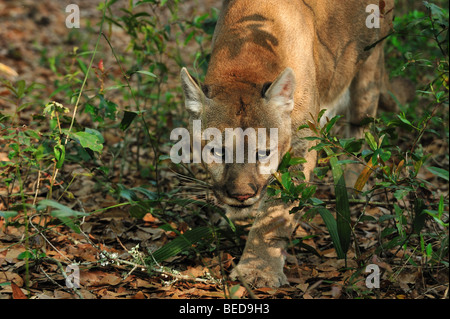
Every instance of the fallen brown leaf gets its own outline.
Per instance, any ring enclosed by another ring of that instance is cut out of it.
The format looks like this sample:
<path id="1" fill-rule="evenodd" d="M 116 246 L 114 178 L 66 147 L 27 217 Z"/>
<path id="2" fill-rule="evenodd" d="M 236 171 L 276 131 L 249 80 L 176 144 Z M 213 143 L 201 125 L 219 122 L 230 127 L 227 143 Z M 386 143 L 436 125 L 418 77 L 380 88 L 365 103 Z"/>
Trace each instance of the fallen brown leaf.
<path id="1" fill-rule="evenodd" d="M 118 284 L 122 281 L 121 277 L 108 273 L 101 271 L 81 271 L 80 276 L 80 284 L 83 286 L 97 286 L 110 285 L 114 286 Z"/>
<path id="2" fill-rule="evenodd" d="M 137 293 L 133 296 L 132 295 L 132 299 L 146 299 L 146 298 L 143 292 L 141 291 L 140 291 Z"/>
<path id="3" fill-rule="evenodd" d="M 19 287 L 13 282 L 11 282 L 11 286 L 13 295 L 13 299 L 27 299 L 26 295 L 25 295 Z"/>
<path id="4" fill-rule="evenodd" d="M 0 282 L 12 282 L 16 283 L 17 286 L 22 287 L 23 285 L 23 281 L 22 277 L 18 274 L 10 271 L 2 271 L 4 272 L 0 272 Z"/>

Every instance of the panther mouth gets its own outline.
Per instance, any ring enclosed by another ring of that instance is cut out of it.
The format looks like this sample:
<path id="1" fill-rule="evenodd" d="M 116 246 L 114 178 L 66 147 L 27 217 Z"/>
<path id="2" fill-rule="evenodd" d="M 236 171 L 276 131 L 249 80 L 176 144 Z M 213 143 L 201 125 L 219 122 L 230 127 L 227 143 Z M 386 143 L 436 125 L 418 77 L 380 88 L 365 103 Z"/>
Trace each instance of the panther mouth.
<path id="1" fill-rule="evenodd" d="M 240 211 L 244 212 L 245 211 L 252 210 L 259 205 L 260 202 L 262 197 L 260 193 L 256 197 L 249 198 L 244 201 L 238 201 L 237 199 L 227 196 L 224 194 L 217 194 L 218 199 L 226 206 L 236 212 Z"/>
<path id="2" fill-rule="evenodd" d="M 214 192 L 217 198 L 224 204 L 234 209 L 235 210 L 243 209 L 244 210 L 253 207 L 257 206 L 260 201 L 263 197 L 264 193 L 266 189 L 265 185 L 259 192 L 252 197 L 249 197 L 244 200 L 239 200 L 236 198 L 228 196 L 227 193 L 222 191 L 216 190 Z"/>
<path id="3" fill-rule="evenodd" d="M 249 205 L 241 204 L 237 205 L 227 204 L 228 206 L 239 209 L 248 208 L 254 205 L 255 204 L 247 204 Z"/>
<path id="4" fill-rule="evenodd" d="M 227 205 L 234 208 L 239 209 L 248 208 L 253 206 L 257 203 L 259 202 L 259 197 L 257 198 L 251 198 L 245 201 L 241 202 L 238 201 L 232 198 L 226 197 L 222 197 L 222 202 Z"/>

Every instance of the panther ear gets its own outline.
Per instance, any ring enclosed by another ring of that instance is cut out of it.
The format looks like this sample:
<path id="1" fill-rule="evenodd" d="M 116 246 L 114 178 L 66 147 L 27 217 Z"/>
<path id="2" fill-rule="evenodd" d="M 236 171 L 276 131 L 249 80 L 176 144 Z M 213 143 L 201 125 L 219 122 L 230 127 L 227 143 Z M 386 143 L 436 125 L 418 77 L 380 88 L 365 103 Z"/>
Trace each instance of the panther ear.
<path id="1" fill-rule="evenodd" d="M 181 70 L 181 78 L 182 88 L 184 93 L 185 99 L 185 104 L 186 108 L 193 117 L 199 118 L 202 112 L 203 107 L 203 103 L 205 100 L 205 96 L 197 83 L 191 76 L 188 72 L 186 68 L 183 67 Z"/>
<path id="2" fill-rule="evenodd" d="M 267 90 L 264 95 L 267 100 L 275 104 L 278 108 L 290 113 L 294 107 L 295 78 L 294 72 L 291 68 L 287 67 L 284 71 L 280 73 L 276 79 L 270 86 Z"/>

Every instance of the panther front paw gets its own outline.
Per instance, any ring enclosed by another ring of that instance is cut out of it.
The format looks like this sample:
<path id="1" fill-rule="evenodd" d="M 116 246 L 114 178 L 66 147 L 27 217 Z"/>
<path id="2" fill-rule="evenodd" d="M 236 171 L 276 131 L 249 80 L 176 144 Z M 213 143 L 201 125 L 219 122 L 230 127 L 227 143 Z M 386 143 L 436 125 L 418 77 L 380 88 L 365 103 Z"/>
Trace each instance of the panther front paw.
<path id="1" fill-rule="evenodd" d="M 232 280 L 238 280 L 242 279 L 248 284 L 252 286 L 257 288 L 264 287 L 271 287 L 276 288 L 288 284 L 287 278 L 282 270 L 275 270 L 269 266 L 263 267 L 259 266 L 255 266 L 251 264 L 238 264 L 233 270 L 230 275 Z"/>

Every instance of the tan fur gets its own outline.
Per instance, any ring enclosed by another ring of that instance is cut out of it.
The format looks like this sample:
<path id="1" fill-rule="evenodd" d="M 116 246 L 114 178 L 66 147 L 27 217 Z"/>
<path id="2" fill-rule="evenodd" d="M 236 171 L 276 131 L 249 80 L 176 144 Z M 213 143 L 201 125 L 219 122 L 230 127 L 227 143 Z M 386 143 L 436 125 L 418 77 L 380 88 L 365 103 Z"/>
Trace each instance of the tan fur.
<path id="1" fill-rule="evenodd" d="M 364 49 L 388 34 L 392 11 L 381 18 L 381 28 L 367 28 L 365 22 L 369 14 L 365 10 L 367 5 L 378 2 L 371 0 L 348 0 L 344 1 L 328 0 L 235 0 L 224 1 L 213 39 L 213 50 L 203 89 L 193 80 L 184 67 L 181 73 L 187 108 L 191 115 L 191 119 L 202 119 L 203 127 L 215 127 L 222 131 L 226 128 L 279 128 L 278 161 L 292 146 L 293 156 L 304 156 L 309 161 L 302 168 L 308 177 L 315 166 L 316 154 L 307 150 L 313 145 L 299 138 L 311 134 L 305 130 L 297 131 L 298 127 L 317 115 L 321 108 L 330 108 L 326 114 L 331 116 L 350 107 L 348 122 L 352 125 L 351 134 L 359 136 L 362 132 L 358 125 L 364 117 L 375 115 L 380 96 L 386 88 L 382 44 L 368 50 Z M 276 201 L 267 202 L 265 192 L 270 175 L 258 174 L 258 164 L 243 163 L 239 164 L 205 164 L 213 179 L 213 188 L 217 196 L 225 204 L 229 217 L 239 217 L 256 212 L 256 219 L 250 232 L 245 250 L 237 267 L 230 275 L 234 278 L 241 277 L 256 286 L 279 286 L 287 283 L 283 270 L 284 261 L 283 247 L 295 224 L 295 217 L 289 214 L 290 207 Z M 387 0 L 382 8 L 382 14 L 393 8 L 393 0 Z M 272 82 L 265 95 L 261 93 L 266 82 Z"/>

